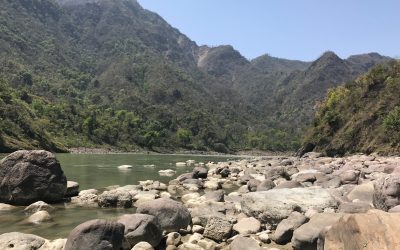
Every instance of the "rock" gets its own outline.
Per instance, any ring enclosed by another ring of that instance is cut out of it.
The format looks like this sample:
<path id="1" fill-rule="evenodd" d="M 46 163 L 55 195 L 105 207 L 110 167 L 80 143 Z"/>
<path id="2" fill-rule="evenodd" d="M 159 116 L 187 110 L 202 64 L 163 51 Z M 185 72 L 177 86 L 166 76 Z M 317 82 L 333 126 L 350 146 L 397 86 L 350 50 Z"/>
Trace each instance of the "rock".
<path id="1" fill-rule="evenodd" d="M 231 172 L 229 168 L 224 168 L 218 173 L 222 176 L 220 177 L 227 178 L 231 173 Z"/>
<path id="2" fill-rule="evenodd" d="M 204 183 L 204 188 L 212 190 L 216 190 L 221 189 L 221 185 L 219 181 L 214 179 L 207 181 Z"/>
<path id="3" fill-rule="evenodd" d="M 392 214 L 377 210 L 370 210 L 368 213 L 364 214 L 345 215 L 330 228 L 326 233 L 323 242 L 322 239 L 319 245 L 320 249 L 328 250 L 345 249 L 361 249 L 365 250 L 386 249 L 398 249 L 400 245 L 400 239 L 399 235 L 400 229 L 400 214 Z"/>
<path id="4" fill-rule="evenodd" d="M 66 243 L 66 239 L 57 239 L 52 241 L 46 240 L 45 242 L 40 249 L 41 250 L 64 250 L 64 247 Z"/>
<path id="5" fill-rule="evenodd" d="M 176 167 L 186 167 L 186 165 L 187 167 L 186 162 L 178 162 L 174 165 L 176 165 Z"/>
<path id="6" fill-rule="evenodd" d="M 285 181 L 283 182 L 282 182 L 277 185 L 276 185 L 275 189 L 294 188 L 298 188 L 303 186 L 298 182 L 296 181 Z"/>
<path id="7" fill-rule="evenodd" d="M 98 207 L 98 197 L 97 193 L 98 191 L 94 189 L 89 189 L 91 190 L 84 190 L 80 192 L 78 196 L 74 197 L 71 198 L 71 204 L 78 206 L 85 207 Z"/>
<path id="8" fill-rule="evenodd" d="M 166 245 L 172 245 L 176 246 L 180 243 L 181 239 L 181 235 L 179 233 L 175 232 L 172 232 L 168 234 L 166 238 Z"/>
<path id="9" fill-rule="evenodd" d="M 345 171 L 340 175 L 341 183 L 344 184 L 357 184 L 359 179 L 360 171 L 356 170 L 348 170 L 346 171 Z"/>
<path id="10" fill-rule="evenodd" d="M 257 191 L 257 188 L 260 183 L 261 183 L 260 181 L 255 179 L 252 179 L 248 181 L 247 185 L 248 189 L 250 192 L 254 192 Z"/>
<path id="11" fill-rule="evenodd" d="M 3 203 L 0 203 L 0 212 L 3 211 L 10 211 L 16 209 L 17 207 L 7 204 Z"/>
<path id="12" fill-rule="evenodd" d="M 193 178 L 197 179 L 200 178 L 204 179 L 207 178 L 208 173 L 208 169 L 204 167 L 195 167 L 192 172 L 193 176 Z"/>
<path id="13" fill-rule="evenodd" d="M 206 192 L 203 196 L 206 201 L 224 202 L 224 197 L 225 193 L 224 190 L 218 190 L 216 191 Z"/>
<path id="14" fill-rule="evenodd" d="M 218 242 L 220 242 L 229 238 L 232 230 L 232 225 L 226 220 L 222 218 L 216 217 L 210 217 L 207 222 L 204 232 L 203 236 L 209 238 Z"/>
<path id="15" fill-rule="evenodd" d="M 400 213 L 400 205 L 398 205 L 388 210 L 389 213 Z"/>
<path id="16" fill-rule="evenodd" d="M 38 201 L 30 205 L 24 209 L 24 212 L 27 214 L 33 214 L 39 211 L 47 211 L 49 212 L 54 210 L 55 208 L 52 206 L 42 201 Z"/>
<path id="17" fill-rule="evenodd" d="M 293 234 L 292 241 L 291 239 L 292 247 L 296 250 L 300 250 L 317 249 L 317 241 L 320 234 L 328 227 L 336 223 L 341 218 L 342 214 L 328 213 L 322 213 L 313 215 L 309 222 L 301 226 L 294 231 Z"/>
<path id="18" fill-rule="evenodd" d="M 79 193 L 79 184 L 77 182 L 71 181 L 67 181 L 67 187 L 65 195 L 66 197 L 70 197 L 77 196 Z"/>
<path id="19" fill-rule="evenodd" d="M 367 203 L 361 202 L 344 202 L 346 203 L 341 203 L 338 209 L 338 212 L 343 213 L 351 213 L 349 214 L 358 213 L 364 213 L 373 208 Z"/>
<path id="20" fill-rule="evenodd" d="M 251 218 L 244 218 L 239 220 L 238 223 L 233 226 L 233 230 L 239 233 L 240 234 L 246 235 L 247 234 L 254 234 L 260 231 L 261 229 L 261 224 L 258 220 L 253 217 L 249 217 Z"/>
<path id="21" fill-rule="evenodd" d="M 293 235 L 294 230 L 304 224 L 307 220 L 305 216 L 298 212 L 293 212 L 288 218 L 281 221 L 278 225 L 274 234 L 274 241 L 279 244 L 284 244 L 289 243 Z"/>
<path id="22" fill-rule="evenodd" d="M 261 232 L 258 236 L 261 241 L 261 242 L 266 243 L 268 243 L 268 245 L 271 241 L 267 232 Z"/>
<path id="23" fill-rule="evenodd" d="M 268 180 L 268 179 L 263 181 L 259 184 L 258 185 L 256 191 L 266 191 L 272 189 L 276 186 L 274 182 L 272 180 Z"/>
<path id="24" fill-rule="evenodd" d="M 137 213 L 148 214 L 152 215 L 156 217 L 162 229 L 168 232 L 175 232 L 181 229 L 186 229 L 191 222 L 191 217 L 189 212 L 187 208 L 183 204 L 178 202 L 171 199 L 163 198 L 158 199 L 140 204 L 137 209 Z"/>
<path id="25" fill-rule="evenodd" d="M 128 170 L 133 168 L 133 166 L 131 165 L 121 165 L 117 167 L 119 170 Z"/>
<path id="26" fill-rule="evenodd" d="M 0 235 L 0 249 L 5 250 L 10 250 L 14 249 L 19 250 L 37 250 L 41 248 L 45 243 L 46 241 L 45 239 L 35 235 L 15 232 L 10 232 L 12 233 L 5 233 Z"/>
<path id="27" fill-rule="evenodd" d="M 153 246 L 147 242 L 140 242 L 136 244 L 131 250 L 154 250 Z"/>
<path id="28" fill-rule="evenodd" d="M 125 226 L 124 233 L 126 241 L 128 242 L 131 248 L 140 242 L 144 241 L 149 243 L 153 247 L 157 246 L 160 242 L 162 238 L 162 232 L 161 227 L 155 217 L 151 215 L 143 214 L 126 214 L 119 217 L 118 222 Z"/>
<path id="29" fill-rule="evenodd" d="M 292 165 L 295 163 L 291 160 L 289 159 L 285 159 L 281 161 L 281 166 L 287 166 Z"/>
<path id="30" fill-rule="evenodd" d="M 4 158 L 0 163 L 0 202 L 15 205 L 28 205 L 34 202 L 42 200 L 46 202 L 56 202 L 62 200 L 66 191 L 67 181 L 62 169 L 59 163 L 53 154 L 47 151 L 41 150 L 35 150 L 31 151 L 21 150 L 13 153 Z"/>
<path id="31" fill-rule="evenodd" d="M 97 219 L 88 221 L 79 225 L 72 230 L 69 235 L 65 246 L 65 250 L 95 249 L 98 250 L 119 250 L 122 246 L 124 235 L 124 225 L 120 223 L 110 221 L 100 220 Z"/>
<path id="32" fill-rule="evenodd" d="M 373 203 L 374 186 L 373 182 L 368 182 L 360 185 L 355 186 L 347 195 L 347 198 L 351 201 L 355 200 L 367 203 L 372 205 Z"/>
<path id="33" fill-rule="evenodd" d="M 196 162 L 195 160 L 187 160 L 186 163 L 187 166 L 194 166 Z"/>
<path id="34" fill-rule="evenodd" d="M 138 243 L 130 250 L 154 250 L 154 248 L 148 243 L 144 241 Z"/>
<path id="35" fill-rule="evenodd" d="M 185 243 L 181 244 L 178 248 L 178 250 L 206 250 L 201 247 L 195 244 L 189 243 Z"/>
<path id="36" fill-rule="evenodd" d="M 302 211 L 304 212 L 311 208 L 322 211 L 324 208 L 334 207 L 338 204 L 333 197 L 324 189 L 318 188 L 294 188 L 292 189 L 273 189 L 271 190 L 244 194 L 242 200 L 241 204 L 243 212 L 248 216 L 252 216 L 260 220 L 261 222 L 275 224 L 286 218 L 294 211 Z"/>
<path id="37" fill-rule="evenodd" d="M 155 194 L 155 193 L 147 191 L 141 191 L 134 195 L 133 198 L 134 202 L 135 200 L 135 204 L 136 208 L 139 204 L 146 202 L 154 200 L 159 196 Z"/>
<path id="38" fill-rule="evenodd" d="M 295 180 L 300 183 L 307 182 L 315 183 L 314 182 L 316 181 L 316 177 L 315 173 L 306 173 L 308 172 L 304 173 L 300 172 L 296 174 Z"/>
<path id="39" fill-rule="evenodd" d="M 395 206 L 400 205 L 400 174 L 391 174 L 387 176 L 382 178 L 381 178 L 375 183 L 374 188 L 373 203 L 376 208 L 386 211 Z"/>
<path id="40" fill-rule="evenodd" d="M 171 169 L 167 169 L 165 170 L 159 170 L 158 172 L 160 176 L 166 176 L 170 177 L 174 175 L 174 174 L 177 172 Z"/>
<path id="41" fill-rule="evenodd" d="M 112 190 L 110 191 L 105 191 L 97 197 L 99 207 L 111 207 L 128 208 L 132 207 L 133 200 L 132 196 L 129 192 L 121 190 Z"/>
<path id="42" fill-rule="evenodd" d="M 192 230 L 194 233 L 200 233 L 200 234 L 204 233 L 204 227 L 200 225 L 193 225 Z"/>
<path id="43" fill-rule="evenodd" d="M 268 170 L 265 175 L 265 179 L 275 180 L 285 176 L 285 172 L 283 167 L 279 166 L 280 167 L 274 167 Z"/>
<path id="44" fill-rule="evenodd" d="M 51 221 L 53 219 L 47 211 L 38 211 L 33 214 L 28 218 L 28 222 L 35 224 L 39 224 L 45 222 Z"/>
<path id="45" fill-rule="evenodd" d="M 259 244 L 256 240 L 250 238 L 239 236 L 238 236 L 230 243 L 229 248 L 229 250 L 261 250 L 261 248 Z"/>

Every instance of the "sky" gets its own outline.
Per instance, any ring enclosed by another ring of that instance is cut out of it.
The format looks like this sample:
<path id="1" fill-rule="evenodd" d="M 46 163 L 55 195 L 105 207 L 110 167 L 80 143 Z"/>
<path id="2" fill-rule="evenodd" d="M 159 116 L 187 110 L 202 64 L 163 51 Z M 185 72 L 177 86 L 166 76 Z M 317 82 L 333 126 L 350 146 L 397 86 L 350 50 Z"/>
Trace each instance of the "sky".
<path id="1" fill-rule="evenodd" d="M 146 9 L 156 12 L 174 27 L 178 29 L 199 45 L 205 45 L 213 46 L 230 44 L 249 60 L 261 55 L 266 54 L 276 57 L 309 61 L 314 60 L 327 50 L 333 51 L 341 57 L 346 58 L 350 55 L 372 52 L 377 52 L 384 55 L 396 57 L 400 57 L 400 0 L 139 0 L 140 4 Z"/>

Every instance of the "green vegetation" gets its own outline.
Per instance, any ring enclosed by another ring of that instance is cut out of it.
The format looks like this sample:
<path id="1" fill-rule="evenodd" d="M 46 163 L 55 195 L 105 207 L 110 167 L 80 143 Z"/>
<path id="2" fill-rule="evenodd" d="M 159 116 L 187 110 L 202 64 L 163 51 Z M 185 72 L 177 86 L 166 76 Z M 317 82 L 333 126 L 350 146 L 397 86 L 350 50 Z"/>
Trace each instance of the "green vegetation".
<path id="1" fill-rule="evenodd" d="M 367 152 L 396 153 L 400 152 L 400 101 L 399 97 L 400 89 L 400 61 L 374 67 L 371 71 L 352 82 L 329 91 L 325 101 L 321 103 L 318 110 L 312 127 L 305 138 L 303 146 L 309 150 L 315 147 L 315 150 L 324 152 L 329 155 L 341 154 L 359 152 Z"/>
<path id="2" fill-rule="evenodd" d="M 282 151 L 295 150 L 299 147 L 299 136 L 310 122 L 315 102 L 323 98 L 327 88 L 334 87 L 357 76 L 373 65 L 390 59 L 376 54 L 359 55 L 344 61 L 329 51 L 314 63 L 287 60 L 265 56 L 249 61 L 230 46 L 213 47 L 198 46 L 155 14 L 144 9 L 134 0 L 101 0 L 97 1 L 75 0 L 2 0 L 0 4 L 0 74 L 1 81 L 0 96 L 0 153 L 23 148 L 43 148 L 55 151 L 64 151 L 70 147 L 113 147 L 125 150 L 146 149 L 160 151 L 184 149 L 225 152 L 253 148 Z M 328 112 L 326 116 L 332 126 L 339 126 L 344 120 Z M 332 99 L 332 105 L 340 105 L 341 95 Z M 382 129 L 390 133 L 392 125 L 389 121 Z"/>

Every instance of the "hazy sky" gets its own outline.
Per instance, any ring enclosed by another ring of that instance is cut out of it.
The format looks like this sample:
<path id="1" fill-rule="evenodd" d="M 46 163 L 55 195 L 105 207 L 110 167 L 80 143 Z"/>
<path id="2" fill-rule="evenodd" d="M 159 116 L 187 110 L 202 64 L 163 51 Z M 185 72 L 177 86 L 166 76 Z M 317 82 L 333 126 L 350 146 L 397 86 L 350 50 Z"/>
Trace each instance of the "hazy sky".
<path id="1" fill-rule="evenodd" d="M 226 44 L 232 45 L 246 57 L 250 59 L 266 53 L 273 56 L 291 59 L 313 60 L 327 50 L 335 51 L 340 57 L 348 57 L 349 55 L 374 51 L 389 56 L 400 56 L 400 0 L 138 0 L 143 7 L 156 12 L 172 25 L 200 45 L 205 44 L 212 46 Z"/>

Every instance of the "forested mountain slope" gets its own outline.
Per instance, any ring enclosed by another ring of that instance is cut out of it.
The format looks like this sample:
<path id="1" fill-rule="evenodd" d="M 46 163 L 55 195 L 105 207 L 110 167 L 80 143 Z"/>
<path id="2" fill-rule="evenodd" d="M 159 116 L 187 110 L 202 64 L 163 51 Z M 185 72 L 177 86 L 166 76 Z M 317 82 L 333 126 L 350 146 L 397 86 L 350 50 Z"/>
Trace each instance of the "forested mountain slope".
<path id="1" fill-rule="evenodd" d="M 320 104 L 312 127 L 305 138 L 303 152 L 313 150 L 325 152 L 328 155 L 342 155 L 346 153 L 362 152 L 369 153 L 373 152 L 392 153 L 400 153 L 400 147 L 400 62 L 398 61 L 375 67 L 366 74 L 359 77 L 354 81 L 342 86 L 330 90 L 324 101 Z"/>
<path id="2" fill-rule="evenodd" d="M 294 150 L 299 146 L 298 137 L 311 118 L 315 101 L 323 98 L 327 88 L 339 85 L 354 78 L 374 65 L 390 59 L 376 54 L 359 55 L 343 60 L 331 53 L 325 54 L 315 62 L 294 61 L 265 56 L 249 61 L 230 45 L 215 47 L 199 46 L 166 22 L 158 15 L 144 9 L 134 0 L 0 0 L 0 70 L 2 102 L 0 107 L 4 115 L 0 121 L 1 151 L 10 151 L 21 148 L 45 148 L 57 151 L 79 146 L 95 147 L 110 146 L 126 150 L 144 148 L 156 150 L 163 149 L 186 149 L 227 151 L 254 147 L 271 150 Z"/>

